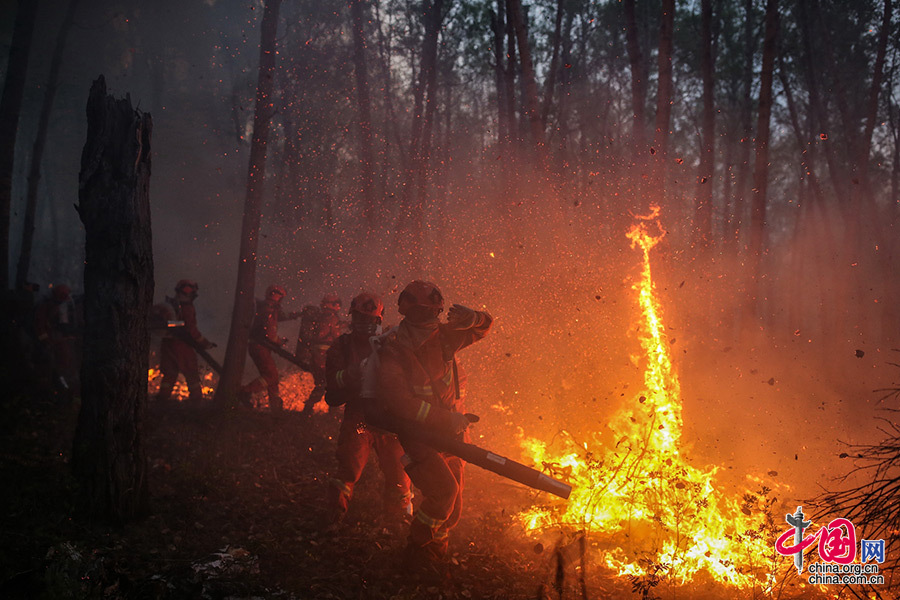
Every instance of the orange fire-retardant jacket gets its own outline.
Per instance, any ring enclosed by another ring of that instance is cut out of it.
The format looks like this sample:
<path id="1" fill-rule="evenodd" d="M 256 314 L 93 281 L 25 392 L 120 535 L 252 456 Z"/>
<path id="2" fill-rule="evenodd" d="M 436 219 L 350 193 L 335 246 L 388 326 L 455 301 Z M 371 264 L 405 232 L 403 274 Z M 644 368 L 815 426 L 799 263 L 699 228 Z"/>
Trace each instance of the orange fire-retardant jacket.
<path id="1" fill-rule="evenodd" d="M 346 329 L 346 322 L 342 321 L 337 313 L 319 308 L 313 305 L 307 305 L 301 312 L 301 322 L 298 334 L 298 342 L 310 346 L 330 346 Z"/>
<path id="2" fill-rule="evenodd" d="M 346 403 L 350 407 L 356 408 L 358 404 L 362 374 L 360 363 L 367 358 L 371 350 L 368 338 L 355 336 L 351 333 L 346 333 L 339 336 L 326 352 L 326 402 L 331 406 L 339 406 Z"/>
<path id="3" fill-rule="evenodd" d="M 488 313 L 476 311 L 476 319 L 471 327 L 461 330 L 453 329 L 443 323 L 423 342 L 417 343 L 406 321 L 386 336 L 381 345 L 376 380 L 376 407 L 392 416 L 420 423 L 427 427 L 444 432 L 450 431 L 450 413 L 464 411 L 463 402 L 464 396 L 455 359 L 456 352 L 483 338 L 491 326 L 492 318 Z"/>
<path id="4" fill-rule="evenodd" d="M 201 348 L 210 348 L 213 344 L 203 336 L 199 329 L 197 324 L 196 309 L 191 300 L 167 297 L 166 301 L 174 310 L 176 319 L 184 322 L 184 329 L 177 335 L 192 339 Z"/>
<path id="5" fill-rule="evenodd" d="M 282 309 L 280 303 L 267 299 L 264 300 L 257 300 L 256 309 L 256 313 L 249 332 L 250 341 L 258 343 L 263 340 L 267 340 L 277 345 L 282 345 L 283 340 L 278 336 L 278 324 L 280 321 L 296 319 L 299 313 L 285 313 Z"/>

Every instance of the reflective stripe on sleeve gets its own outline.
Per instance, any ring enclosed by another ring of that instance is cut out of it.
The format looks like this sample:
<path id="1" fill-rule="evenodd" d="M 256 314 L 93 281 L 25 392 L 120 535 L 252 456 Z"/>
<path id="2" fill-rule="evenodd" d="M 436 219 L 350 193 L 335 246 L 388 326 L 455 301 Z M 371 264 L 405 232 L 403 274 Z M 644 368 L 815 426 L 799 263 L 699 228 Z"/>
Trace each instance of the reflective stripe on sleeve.
<path id="1" fill-rule="evenodd" d="M 417 414 L 415 420 L 419 422 L 424 422 L 426 419 L 431 409 L 431 404 L 422 400 Z"/>
<path id="2" fill-rule="evenodd" d="M 335 377 L 337 385 L 341 388 L 345 387 L 345 384 L 343 380 L 344 374 L 344 370 L 341 370 L 336 373 Z"/>

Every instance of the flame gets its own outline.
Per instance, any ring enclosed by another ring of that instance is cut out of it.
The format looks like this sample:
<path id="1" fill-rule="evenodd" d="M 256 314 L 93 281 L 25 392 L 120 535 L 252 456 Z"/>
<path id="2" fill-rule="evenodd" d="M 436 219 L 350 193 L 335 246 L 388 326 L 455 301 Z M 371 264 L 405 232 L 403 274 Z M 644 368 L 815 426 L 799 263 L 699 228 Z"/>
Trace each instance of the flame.
<path id="1" fill-rule="evenodd" d="M 291 367 L 282 373 L 280 384 L 280 388 L 285 410 L 302 411 L 306 401 L 315 386 L 312 375 L 307 372 Z M 214 388 L 218 381 L 217 374 L 207 367 L 201 367 L 201 382 L 204 398 L 211 398 L 214 392 Z M 158 394 L 162 376 L 159 366 L 148 368 L 148 393 L 151 398 Z M 189 392 L 182 376 L 180 374 L 172 392 L 171 399 L 178 402 L 186 401 L 189 397 Z M 253 398 L 255 405 L 259 408 L 268 408 L 266 392 L 262 392 Z M 328 405 L 321 399 L 313 408 L 314 412 L 319 414 L 328 412 Z"/>
<path id="2" fill-rule="evenodd" d="M 747 484 L 757 490 L 729 499 L 714 488 L 715 467 L 697 468 L 683 458 L 681 386 L 668 352 L 661 308 L 655 296 L 649 254 L 665 235 L 658 222 L 659 208 L 654 206 L 651 213 L 639 219 L 627 234 L 633 248 L 641 249 L 644 266 L 633 288 L 637 293 L 642 318 L 639 333 L 645 365 L 642 391 L 609 421 L 614 439 L 601 439 L 598 433 L 589 442 L 566 441 L 564 450 L 554 453 L 543 442 L 526 437 L 520 442 L 527 455 L 551 474 L 568 480 L 574 487 L 568 504 L 533 508 L 518 515 L 520 522 L 531 535 L 551 527 L 574 528 L 602 534 L 601 561 L 620 575 L 636 579 L 665 577 L 677 584 L 687 583 L 704 573 L 721 584 L 742 588 L 773 589 L 777 567 L 785 562 L 774 552 L 774 532 L 781 528 L 773 519 L 775 498 L 761 480 L 750 478 Z"/>
<path id="3" fill-rule="evenodd" d="M 204 397 L 210 397 L 214 392 L 214 387 L 219 379 L 212 370 L 207 368 L 201 372 L 201 387 Z M 160 385 L 162 380 L 162 373 L 158 367 L 150 367 L 148 370 L 148 395 L 152 398 L 158 394 Z M 189 398 L 189 392 L 183 376 L 179 375 L 172 392 L 171 399 L 178 402 L 185 401 Z"/>

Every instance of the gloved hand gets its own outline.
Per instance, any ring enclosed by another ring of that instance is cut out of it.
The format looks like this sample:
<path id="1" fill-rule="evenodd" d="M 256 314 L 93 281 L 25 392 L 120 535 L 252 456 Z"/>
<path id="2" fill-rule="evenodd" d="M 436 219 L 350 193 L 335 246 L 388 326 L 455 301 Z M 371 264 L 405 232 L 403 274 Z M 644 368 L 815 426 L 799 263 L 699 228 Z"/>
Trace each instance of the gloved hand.
<path id="1" fill-rule="evenodd" d="M 206 347 L 206 349 L 210 349 L 218 347 L 217 346 L 217 344 L 213 342 L 207 342 Z"/>
<path id="2" fill-rule="evenodd" d="M 467 429 L 470 423 L 469 419 L 464 415 L 453 411 L 450 415 L 450 427 L 453 434 L 456 435 L 461 433 Z"/>
<path id="3" fill-rule="evenodd" d="M 459 330 L 463 330 L 471 328 L 475 324 L 477 316 L 476 311 L 467 307 L 457 304 L 453 304 L 447 313 L 448 324 L 452 329 Z"/>
<path id="4" fill-rule="evenodd" d="M 357 364 L 353 364 L 349 366 L 346 370 L 346 375 L 350 380 L 354 382 L 358 382 L 362 380 L 363 375 L 366 363 L 368 359 L 367 358 Z"/>

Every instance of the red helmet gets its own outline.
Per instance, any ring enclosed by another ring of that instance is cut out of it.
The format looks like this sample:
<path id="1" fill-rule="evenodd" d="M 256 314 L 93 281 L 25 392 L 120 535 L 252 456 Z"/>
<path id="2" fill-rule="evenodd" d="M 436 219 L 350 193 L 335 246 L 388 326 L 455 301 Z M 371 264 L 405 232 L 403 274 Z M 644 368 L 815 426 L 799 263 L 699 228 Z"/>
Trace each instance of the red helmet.
<path id="1" fill-rule="evenodd" d="M 443 309 L 443 298 L 441 292 L 434 283 L 419 280 L 415 280 L 407 285 L 401 293 L 398 299 L 398 305 L 400 314 L 405 316 L 415 307 L 421 307 L 432 310 L 436 317 Z"/>
<path id="2" fill-rule="evenodd" d="M 368 292 L 362 292 L 352 299 L 349 313 L 356 312 L 373 317 L 381 318 L 383 316 L 384 306 L 380 297 L 375 294 Z"/>
<path id="3" fill-rule="evenodd" d="M 196 281 L 188 279 L 180 279 L 177 283 L 174 289 L 176 293 L 182 292 L 186 288 L 190 287 L 195 293 L 199 291 L 199 287 Z M 185 293 L 190 293 L 189 291 Z"/>
<path id="4" fill-rule="evenodd" d="M 265 297 L 268 299 L 274 294 L 279 294 L 282 298 L 286 296 L 286 290 L 282 286 L 275 284 L 271 284 L 273 285 L 268 286 L 265 293 Z"/>
<path id="5" fill-rule="evenodd" d="M 65 284 L 59 284 L 52 287 L 52 298 L 57 302 L 64 302 L 70 299 L 71 290 L 69 286 Z"/>
<path id="6" fill-rule="evenodd" d="M 323 308 L 327 305 L 335 305 L 341 306 L 342 304 L 341 300 L 338 295 L 333 293 L 329 293 L 324 295 L 320 303 Z"/>

